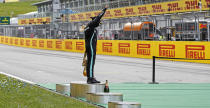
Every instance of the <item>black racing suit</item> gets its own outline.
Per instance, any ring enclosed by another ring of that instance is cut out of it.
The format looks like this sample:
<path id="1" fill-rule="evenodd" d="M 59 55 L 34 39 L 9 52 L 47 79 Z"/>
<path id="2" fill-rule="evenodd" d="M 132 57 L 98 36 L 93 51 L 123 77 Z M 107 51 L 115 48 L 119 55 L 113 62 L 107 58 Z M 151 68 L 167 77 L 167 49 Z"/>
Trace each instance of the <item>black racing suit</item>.
<path id="1" fill-rule="evenodd" d="M 94 67 L 96 55 L 96 51 L 97 39 L 97 32 L 96 27 L 98 27 L 100 23 L 101 18 L 102 18 L 106 11 L 106 8 L 104 8 L 101 13 L 97 16 L 92 18 L 92 22 L 91 20 L 85 28 L 85 44 L 87 56 L 87 69 L 86 67 L 87 77 L 89 78 L 93 78 L 94 76 Z"/>

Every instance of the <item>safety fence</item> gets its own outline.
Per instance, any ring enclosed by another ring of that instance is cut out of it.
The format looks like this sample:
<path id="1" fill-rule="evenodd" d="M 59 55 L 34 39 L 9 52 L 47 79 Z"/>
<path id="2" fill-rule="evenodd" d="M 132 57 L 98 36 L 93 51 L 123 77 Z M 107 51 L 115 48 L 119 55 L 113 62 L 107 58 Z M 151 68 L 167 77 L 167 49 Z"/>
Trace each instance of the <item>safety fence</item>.
<path id="1" fill-rule="evenodd" d="M 186 58 L 186 60 L 178 59 L 173 59 L 176 61 L 194 62 L 201 63 L 206 63 L 210 64 L 210 61 L 204 59 L 210 58 L 210 42 L 206 42 L 184 41 L 142 41 L 110 40 L 98 40 L 97 45 L 97 54 L 107 55 L 118 56 L 132 57 L 141 58 L 150 58 L 150 59 L 154 56 L 160 57 L 177 58 Z M 12 37 L 4 36 L 0 36 L 0 44 L 4 44 L 22 47 L 34 48 L 39 49 L 53 50 L 66 51 L 82 53 L 85 51 L 85 41 L 83 40 L 69 39 L 46 39 L 24 38 Z M 200 59 L 198 60 L 187 60 L 189 59 Z"/>

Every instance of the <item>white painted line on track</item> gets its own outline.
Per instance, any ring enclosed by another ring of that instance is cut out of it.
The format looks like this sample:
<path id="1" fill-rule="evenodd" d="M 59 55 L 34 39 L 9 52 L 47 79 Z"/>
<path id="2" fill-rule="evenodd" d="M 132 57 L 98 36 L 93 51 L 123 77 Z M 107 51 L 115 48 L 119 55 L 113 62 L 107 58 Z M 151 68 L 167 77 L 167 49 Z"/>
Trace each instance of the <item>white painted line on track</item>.
<path id="1" fill-rule="evenodd" d="M 26 80 L 16 76 L 3 72 L 0 72 L 0 74 L 1 74 L 14 78 L 22 81 L 30 84 L 34 84 L 32 85 L 36 84 L 36 83 Z"/>

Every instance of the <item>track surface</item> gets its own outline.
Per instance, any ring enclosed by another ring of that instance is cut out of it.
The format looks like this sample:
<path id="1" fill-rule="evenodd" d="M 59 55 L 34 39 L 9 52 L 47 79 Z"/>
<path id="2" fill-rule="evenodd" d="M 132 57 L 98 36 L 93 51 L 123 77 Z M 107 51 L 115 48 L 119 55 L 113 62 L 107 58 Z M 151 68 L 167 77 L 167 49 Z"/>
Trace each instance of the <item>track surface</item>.
<path id="1" fill-rule="evenodd" d="M 42 50 L 34 49 L 17 47 L 4 45 L 0 45 L 0 71 L 37 83 L 68 83 L 71 81 L 76 81 L 87 80 L 82 74 L 83 68 L 81 65 L 83 57 L 83 54 L 79 53 L 76 53 L 57 51 Z M 130 58 L 113 56 L 97 55 L 96 60 L 95 70 L 95 74 L 96 78 L 102 81 L 108 80 L 113 83 L 124 82 L 139 82 L 146 83 L 151 82 L 152 70 L 152 60 L 148 59 Z M 160 61 L 160 60 L 156 62 L 156 80 L 161 83 L 210 83 L 210 64 L 201 64 L 180 62 L 166 61 Z"/>

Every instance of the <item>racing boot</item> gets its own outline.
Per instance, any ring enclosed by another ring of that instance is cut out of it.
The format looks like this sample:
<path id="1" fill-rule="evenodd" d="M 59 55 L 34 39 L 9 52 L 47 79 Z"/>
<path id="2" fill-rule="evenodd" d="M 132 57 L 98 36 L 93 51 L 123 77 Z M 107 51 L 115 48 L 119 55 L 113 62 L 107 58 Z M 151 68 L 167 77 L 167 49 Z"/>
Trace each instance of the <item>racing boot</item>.
<path id="1" fill-rule="evenodd" d="M 100 81 L 98 81 L 94 78 L 88 78 L 87 81 L 88 84 L 100 83 Z"/>

